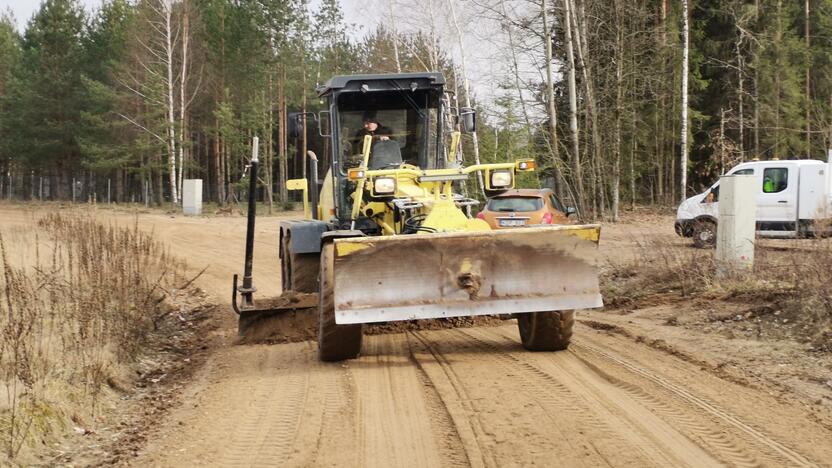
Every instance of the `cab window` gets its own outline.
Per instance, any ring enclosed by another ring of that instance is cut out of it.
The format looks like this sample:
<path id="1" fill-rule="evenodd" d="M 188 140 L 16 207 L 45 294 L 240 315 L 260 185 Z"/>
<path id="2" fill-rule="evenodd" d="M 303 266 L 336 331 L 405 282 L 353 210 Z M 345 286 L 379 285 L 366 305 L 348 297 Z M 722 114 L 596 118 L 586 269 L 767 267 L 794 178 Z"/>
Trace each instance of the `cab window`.
<path id="1" fill-rule="evenodd" d="M 748 168 L 746 169 L 742 169 L 735 172 L 730 175 L 753 175 L 754 173 L 754 169 L 752 168 Z"/>
<path id="2" fill-rule="evenodd" d="M 763 193 L 776 193 L 784 191 L 788 186 L 788 168 L 765 168 L 763 175 L 763 182 L 762 187 Z"/>

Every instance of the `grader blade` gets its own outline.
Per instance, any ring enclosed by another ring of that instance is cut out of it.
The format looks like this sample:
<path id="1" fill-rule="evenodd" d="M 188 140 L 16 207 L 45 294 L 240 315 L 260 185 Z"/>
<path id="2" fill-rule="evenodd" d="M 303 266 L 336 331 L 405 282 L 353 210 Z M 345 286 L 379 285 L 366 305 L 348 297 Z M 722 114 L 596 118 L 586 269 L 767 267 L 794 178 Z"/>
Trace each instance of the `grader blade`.
<path id="1" fill-rule="evenodd" d="M 350 324 L 451 317 L 593 308 L 603 306 L 599 288 L 596 253 L 601 227 L 597 225 L 568 225 L 479 232 L 464 232 L 339 239 L 335 241 L 334 280 L 334 295 L 336 324 Z"/>

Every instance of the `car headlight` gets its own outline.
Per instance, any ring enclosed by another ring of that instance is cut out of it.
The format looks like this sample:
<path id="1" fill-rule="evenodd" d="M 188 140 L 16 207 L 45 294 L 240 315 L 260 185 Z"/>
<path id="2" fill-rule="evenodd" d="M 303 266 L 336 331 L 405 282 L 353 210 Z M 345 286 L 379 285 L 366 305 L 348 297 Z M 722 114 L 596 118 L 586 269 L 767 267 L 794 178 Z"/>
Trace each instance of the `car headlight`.
<path id="1" fill-rule="evenodd" d="M 490 182 L 491 188 L 506 188 L 512 186 L 512 175 L 510 171 L 491 171 Z"/>
<path id="2" fill-rule="evenodd" d="M 375 178 L 373 184 L 374 195 L 391 195 L 395 193 L 396 189 L 396 182 L 395 178 L 389 177 L 382 177 L 378 178 Z"/>

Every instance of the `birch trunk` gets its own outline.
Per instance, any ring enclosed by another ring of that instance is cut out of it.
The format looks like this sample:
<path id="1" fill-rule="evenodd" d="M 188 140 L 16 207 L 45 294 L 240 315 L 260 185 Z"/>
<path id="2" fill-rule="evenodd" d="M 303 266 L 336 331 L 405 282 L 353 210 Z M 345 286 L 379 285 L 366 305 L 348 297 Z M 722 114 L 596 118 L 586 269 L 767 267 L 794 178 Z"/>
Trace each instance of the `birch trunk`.
<path id="1" fill-rule="evenodd" d="M 461 70 L 462 74 L 465 103 L 466 107 L 471 108 L 470 87 L 469 81 L 467 77 L 466 66 L 466 56 L 462 32 L 459 25 L 454 5 L 454 0 L 448 0 L 449 7 L 453 24 L 455 28 L 460 50 L 461 62 Z M 472 146 L 475 164 L 480 164 L 480 156 L 477 131 L 472 133 Z M 485 187 L 482 172 L 477 170 L 477 178 L 483 198 L 485 198 Z"/>
<path id="2" fill-rule="evenodd" d="M 587 122 L 591 132 L 592 153 L 590 157 L 593 174 L 592 178 L 593 192 L 595 200 L 592 207 L 598 206 L 598 213 L 601 217 L 605 217 L 605 199 L 604 180 L 601 164 L 601 140 L 598 123 L 598 116 L 596 110 L 596 101 L 594 89 L 594 76 L 592 72 L 591 65 L 585 58 L 589 55 L 586 27 L 586 16 L 584 12 L 584 3 L 579 3 L 577 9 L 574 3 L 570 10 L 574 35 L 574 42 L 577 61 L 581 69 L 586 98 Z M 578 8 L 580 8 L 580 14 L 578 14 Z"/>
<path id="3" fill-rule="evenodd" d="M 395 64 L 397 73 L 401 73 L 401 65 L 399 52 L 398 45 L 398 34 L 396 21 L 395 16 L 393 9 L 393 0 L 388 0 L 388 16 L 390 20 L 392 27 L 393 43 Z M 306 151 L 304 151 L 304 162 L 305 158 Z M 305 116 L 304 118 L 304 128 L 305 126 Z"/>
<path id="4" fill-rule="evenodd" d="M 175 205 L 179 202 L 177 187 L 177 175 L 175 119 L 174 96 L 173 59 L 173 50 L 172 9 L 171 0 L 161 0 L 161 4 L 164 23 L 164 28 L 163 32 L 165 44 L 165 48 L 166 86 L 167 123 L 168 153 L 168 167 L 170 188 L 171 192 L 170 197 L 171 205 Z"/>
<path id="5" fill-rule="evenodd" d="M 186 102 L 188 63 L 189 37 L 189 16 L 187 0 L 183 0 L 182 7 L 182 34 L 181 65 L 179 107 L 179 119 L 180 127 L 179 142 L 178 179 L 177 184 L 178 192 L 181 193 L 184 175 L 184 171 L 186 134 Z"/>
<path id="6" fill-rule="evenodd" d="M 570 134 L 572 142 L 572 152 L 570 159 L 572 172 L 575 201 L 577 208 L 582 212 L 584 209 L 584 192 L 582 175 L 580 161 L 580 149 L 578 129 L 575 63 L 573 47 L 573 39 L 571 21 L 572 0 L 563 0 L 565 11 L 564 13 L 567 56 L 568 84 L 568 90 L 570 110 Z"/>
<path id="7" fill-rule="evenodd" d="M 559 145 L 557 131 L 557 112 L 554 94 L 554 83 L 552 67 L 553 56 L 552 43 L 552 33 L 549 23 L 547 0 L 541 0 L 541 13 L 543 21 L 543 34 L 545 43 L 546 65 L 546 92 L 548 123 L 548 145 L 552 160 L 553 174 L 556 183 L 555 190 L 558 196 L 562 201 L 565 191 L 564 182 L 560 167 Z M 509 36 L 514 64 L 516 86 L 521 97 L 521 103 L 523 107 L 524 116 L 526 120 L 527 128 L 531 129 L 525 103 L 520 89 L 517 60 L 513 42 L 513 36 L 509 24 Z"/>
<path id="8" fill-rule="evenodd" d="M 740 162 L 745 162 L 744 147 L 744 73 L 744 59 L 743 59 L 740 46 L 741 46 L 742 37 L 741 35 L 736 44 L 737 65 L 738 83 L 738 148 L 740 155 Z"/>
<path id="9" fill-rule="evenodd" d="M 688 147 L 688 79 L 689 57 L 689 29 L 688 6 L 688 0 L 682 0 L 683 40 L 682 74 L 681 107 L 681 143 L 680 170 L 681 172 L 679 190 L 680 188 L 680 201 L 684 202 L 686 198 Z"/>
<path id="10" fill-rule="evenodd" d="M 620 7 L 620 0 L 616 0 L 615 4 L 616 26 L 616 97 L 615 122 L 615 136 L 612 178 L 612 217 L 614 222 L 619 221 L 620 183 L 620 166 L 622 141 L 623 83 L 623 67 L 624 55 L 623 32 L 621 23 L 622 19 Z"/>

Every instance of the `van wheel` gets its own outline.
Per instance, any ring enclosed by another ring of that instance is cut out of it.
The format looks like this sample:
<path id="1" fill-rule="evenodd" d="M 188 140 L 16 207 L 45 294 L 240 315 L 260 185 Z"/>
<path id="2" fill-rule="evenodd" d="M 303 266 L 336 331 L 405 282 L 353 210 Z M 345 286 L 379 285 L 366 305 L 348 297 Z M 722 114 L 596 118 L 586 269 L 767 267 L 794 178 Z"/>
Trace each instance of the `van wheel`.
<path id="1" fill-rule="evenodd" d="M 693 235 L 694 247 L 702 249 L 714 247 L 716 243 L 717 227 L 713 221 L 707 220 L 699 220 L 694 222 L 693 231 Z"/>

